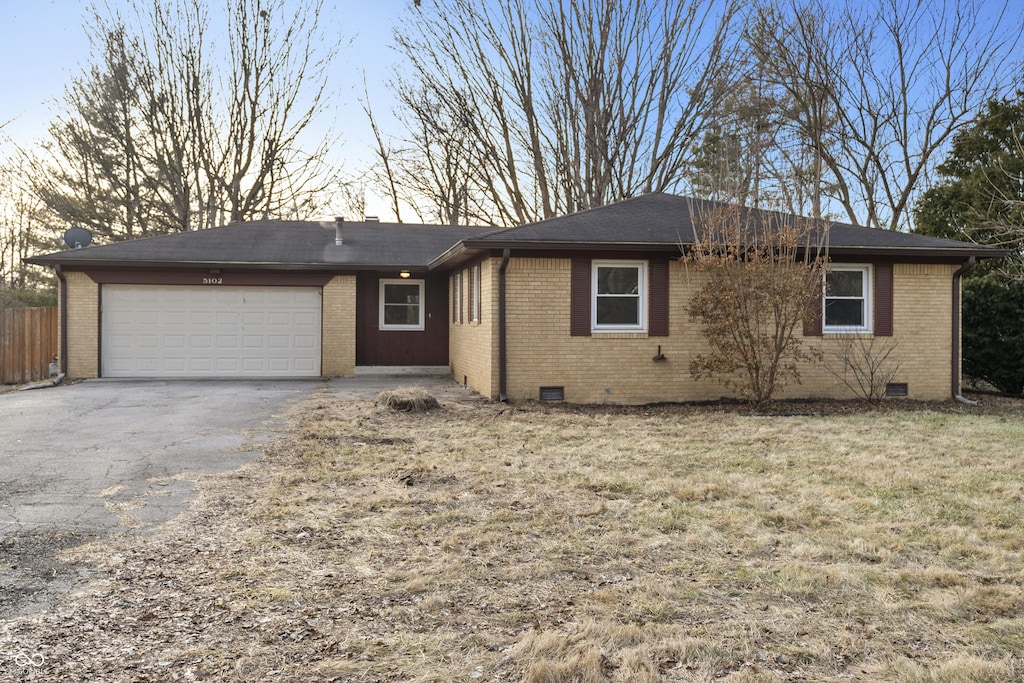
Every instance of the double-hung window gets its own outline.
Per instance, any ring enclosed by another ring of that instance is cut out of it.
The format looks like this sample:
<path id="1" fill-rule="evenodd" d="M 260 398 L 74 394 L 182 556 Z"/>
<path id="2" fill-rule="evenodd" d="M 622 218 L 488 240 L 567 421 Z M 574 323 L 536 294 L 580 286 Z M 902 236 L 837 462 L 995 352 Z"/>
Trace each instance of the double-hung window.
<path id="1" fill-rule="evenodd" d="M 824 291 L 823 331 L 835 333 L 852 332 L 870 332 L 872 328 L 871 311 L 871 266 L 850 266 L 833 264 L 825 274 Z"/>
<path id="2" fill-rule="evenodd" d="M 380 330 L 424 330 L 424 299 L 423 294 L 424 280 L 392 279 L 381 279 L 380 284 Z"/>
<path id="3" fill-rule="evenodd" d="M 597 332 L 613 332 L 617 331 L 636 332 L 647 331 L 646 307 L 647 265 L 646 261 L 625 261 L 593 260 L 592 265 L 592 331 Z"/>

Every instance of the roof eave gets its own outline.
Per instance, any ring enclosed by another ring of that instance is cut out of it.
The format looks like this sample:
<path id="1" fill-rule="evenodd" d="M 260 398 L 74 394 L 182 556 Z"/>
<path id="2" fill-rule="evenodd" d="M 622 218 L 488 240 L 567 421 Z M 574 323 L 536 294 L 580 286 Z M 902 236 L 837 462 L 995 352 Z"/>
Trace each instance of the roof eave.
<path id="1" fill-rule="evenodd" d="M 45 257 L 33 257 L 25 261 L 37 265 L 54 267 L 60 266 L 66 269 L 119 268 L 150 269 L 154 268 L 182 270 L 187 269 L 234 269 L 257 270 L 299 271 L 360 271 L 367 270 L 425 272 L 429 269 L 425 264 L 368 263 L 294 262 L 202 261 L 127 260 L 111 259 L 53 259 Z"/>
<path id="2" fill-rule="evenodd" d="M 642 242 L 572 242 L 504 240 L 462 240 L 444 252 L 429 264 L 430 269 L 461 264 L 482 253 L 494 250 L 512 249 L 522 251 L 624 251 L 647 252 L 670 252 L 681 253 L 683 245 L 678 243 Z"/>
<path id="3" fill-rule="evenodd" d="M 904 247 L 837 246 L 830 245 L 828 249 L 829 254 L 920 258 L 962 260 L 972 257 L 983 259 L 1000 258 L 1010 255 L 1008 250 L 985 247 L 979 247 L 959 249 L 951 248 Z"/>

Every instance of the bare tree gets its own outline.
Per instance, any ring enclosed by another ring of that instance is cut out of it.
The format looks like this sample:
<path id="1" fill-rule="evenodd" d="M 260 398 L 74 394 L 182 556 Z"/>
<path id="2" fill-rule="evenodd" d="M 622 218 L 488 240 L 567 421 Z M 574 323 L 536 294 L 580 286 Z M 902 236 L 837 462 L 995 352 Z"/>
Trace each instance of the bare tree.
<path id="1" fill-rule="evenodd" d="M 477 0 L 445 0 L 416 10 L 396 33 L 397 46 L 410 65 L 410 76 L 396 85 L 402 106 L 413 111 L 400 138 L 405 142 L 405 154 L 391 162 L 422 163 L 431 156 L 458 158 L 466 195 L 482 214 L 478 220 L 498 224 L 517 224 L 597 206 L 639 193 L 679 188 L 694 144 L 719 91 L 717 87 L 730 63 L 730 32 L 736 4 L 711 2 L 657 3 L 646 0 L 515 0 L 498 4 Z M 460 136 L 449 135 L 455 125 Z"/>
<path id="2" fill-rule="evenodd" d="M 25 259 L 41 249 L 53 249 L 59 245 L 50 237 L 49 212 L 23 180 L 29 175 L 18 164 L 20 158 L 16 157 L 0 167 L 0 289 L 26 290 L 48 285 L 51 275 L 43 269 L 25 264 Z"/>
<path id="3" fill-rule="evenodd" d="M 132 0 L 124 16 L 96 14 L 89 29 L 100 50 L 95 65 L 67 90 L 65 114 L 54 124 L 42 161 L 33 168 L 38 194 L 61 222 L 85 225 L 111 240 L 144 234 L 200 229 L 235 221 L 272 216 L 301 217 L 313 214 L 335 177 L 325 160 L 331 137 L 306 140 L 310 125 L 326 106 L 327 69 L 334 56 L 337 41 L 328 38 L 321 23 L 322 0 L 233 0 L 215 11 L 206 0 Z"/>
<path id="4" fill-rule="evenodd" d="M 474 191 L 473 180 L 480 177 L 485 163 L 469 132 L 471 116 L 464 100 L 444 107 L 426 90 L 408 87 L 399 89 L 400 103 L 395 115 L 408 135 L 402 139 L 386 138 L 378 126 L 368 103 L 364 102 L 364 108 L 375 136 L 377 157 L 376 172 L 378 184 L 387 190 L 396 216 L 400 220 L 400 206 L 410 207 L 421 221 L 455 225 L 489 222 L 494 207 L 484 195 Z"/>
<path id="5" fill-rule="evenodd" d="M 815 212 L 811 191 L 818 185 L 807 177 L 813 173 L 811 147 L 787 125 L 785 110 L 793 104 L 786 94 L 766 85 L 756 66 L 747 60 L 738 60 L 738 78 L 718 101 L 694 152 L 688 176 L 693 197 L 719 201 L 734 201 L 751 207 L 770 206 L 780 207 L 796 216 Z"/>
<path id="6" fill-rule="evenodd" d="M 799 366 L 805 361 L 818 359 L 814 351 L 803 348 L 797 330 L 820 299 L 823 273 L 827 258 L 828 226 L 822 222 L 747 209 L 732 202 L 695 214 L 696 241 L 687 251 L 686 261 L 701 277 L 701 285 L 689 303 L 690 318 L 699 322 L 710 350 L 694 356 L 689 366 L 693 379 L 713 378 L 755 406 L 765 407 L 786 384 L 800 381 Z"/>
<path id="7" fill-rule="evenodd" d="M 1024 22 L 1004 4 L 996 16 L 987 16 L 981 0 L 958 0 L 940 5 L 912 0 L 849 0 L 839 5 L 821 0 L 762 0 L 749 15 L 745 41 L 769 82 L 786 94 L 793 104 L 785 110 L 789 120 L 814 151 L 824 198 L 837 204 L 852 223 L 874 227 L 906 230 L 913 201 L 935 163 L 935 156 L 992 95 L 1009 87 Z"/>

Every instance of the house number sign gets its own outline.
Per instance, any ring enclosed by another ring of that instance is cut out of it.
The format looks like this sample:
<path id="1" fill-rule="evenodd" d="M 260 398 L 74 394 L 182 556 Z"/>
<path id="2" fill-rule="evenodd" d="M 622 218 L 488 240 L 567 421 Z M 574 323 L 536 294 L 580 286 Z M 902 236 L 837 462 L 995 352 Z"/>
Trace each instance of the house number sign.
<path id="1" fill-rule="evenodd" d="M 202 284 L 207 285 L 223 285 L 223 277 L 203 277 Z"/>

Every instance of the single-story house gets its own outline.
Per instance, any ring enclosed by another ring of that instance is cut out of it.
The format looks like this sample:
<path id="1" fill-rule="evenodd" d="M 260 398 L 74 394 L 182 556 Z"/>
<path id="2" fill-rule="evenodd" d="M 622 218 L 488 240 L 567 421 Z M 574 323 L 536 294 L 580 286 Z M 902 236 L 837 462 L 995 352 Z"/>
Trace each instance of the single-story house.
<path id="1" fill-rule="evenodd" d="M 717 399 L 725 392 L 715 381 L 691 379 L 688 369 L 691 356 L 707 348 L 699 325 L 688 318 L 688 302 L 701 277 L 681 258 L 708 203 L 657 192 L 575 214 L 508 229 L 338 221 L 320 222 L 266 220 L 71 250 L 35 257 L 30 262 L 55 268 L 60 284 L 62 369 L 72 378 L 241 378 L 350 376 L 382 367 L 444 367 L 459 382 L 492 399 L 562 398 L 578 403 L 638 403 Z M 843 290 L 823 297 L 821 319 L 805 325 L 803 343 L 823 351 L 843 334 L 893 338 L 903 365 L 893 392 L 922 400 L 957 396 L 960 384 L 960 277 L 975 260 L 1001 256 L 1000 250 L 918 235 L 833 223 L 829 239 L 830 276 L 842 274 Z M 810 364 L 784 396 L 845 397 L 851 393 L 825 369 Z"/>

